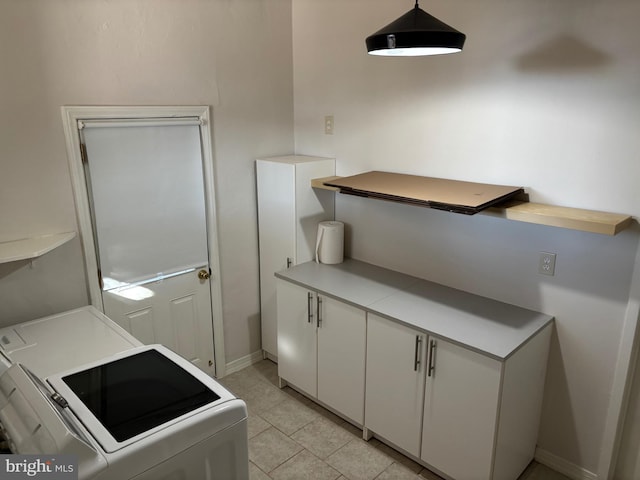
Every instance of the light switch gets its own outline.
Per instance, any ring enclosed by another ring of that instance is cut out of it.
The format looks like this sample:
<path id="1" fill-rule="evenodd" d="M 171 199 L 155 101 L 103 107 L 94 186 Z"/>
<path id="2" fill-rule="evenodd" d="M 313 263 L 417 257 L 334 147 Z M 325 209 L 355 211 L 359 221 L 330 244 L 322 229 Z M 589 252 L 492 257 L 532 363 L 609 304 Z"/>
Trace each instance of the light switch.
<path id="1" fill-rule="evenodd" d="M 325 134 L 328 135 L 333 135 L 334 131 L 334 119 L 333 115 L 329 115 L 325 116 Z"/>

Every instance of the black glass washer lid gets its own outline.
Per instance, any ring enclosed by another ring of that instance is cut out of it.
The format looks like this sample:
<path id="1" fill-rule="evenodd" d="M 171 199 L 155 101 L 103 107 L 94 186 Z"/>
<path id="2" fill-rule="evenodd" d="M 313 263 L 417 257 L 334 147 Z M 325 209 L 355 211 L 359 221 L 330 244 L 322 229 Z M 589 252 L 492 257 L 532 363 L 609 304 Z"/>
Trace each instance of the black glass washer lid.
<path id="1" fill-rule="evenodd" d="M 122 442 L 217 400 L 221 397 L 182 367 L 155 349 L 151 349 L 64 376 L 61 379 L 113 437 L 118 442 Z"/>

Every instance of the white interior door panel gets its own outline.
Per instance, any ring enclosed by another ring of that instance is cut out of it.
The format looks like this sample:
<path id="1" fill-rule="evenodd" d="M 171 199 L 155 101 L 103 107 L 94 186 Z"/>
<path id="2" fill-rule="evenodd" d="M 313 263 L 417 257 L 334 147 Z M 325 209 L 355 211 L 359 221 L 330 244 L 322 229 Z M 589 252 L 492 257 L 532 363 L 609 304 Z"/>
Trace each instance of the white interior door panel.
<path id="1" fill-rule="evenodd" d="M 214 357 L 211 294 L 209 282 L 209 266 L 205 188 L 199 123 L 194 119 L 183 121 L 157 119 L 153 121 L 84 122 L 82 133 L 87 159 L 85 168 L 105 313 L 144 343 L 162 343 L 209 373 L 214 373 Z"/>

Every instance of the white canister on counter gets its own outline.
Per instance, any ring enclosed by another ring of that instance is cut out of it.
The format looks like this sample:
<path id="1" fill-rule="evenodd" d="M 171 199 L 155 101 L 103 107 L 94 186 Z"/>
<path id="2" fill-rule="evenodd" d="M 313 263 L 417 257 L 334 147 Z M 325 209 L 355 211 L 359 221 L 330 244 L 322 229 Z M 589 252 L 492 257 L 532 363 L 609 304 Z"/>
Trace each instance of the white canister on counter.
<path id="1" fill-rule="evenodd" d="M 316 262 L 326 264 L 337 264 L 343 262 L 344 242 L 344 223 L 337 221 L 323 221 L 318 224 L 317 238 L 316 243 Z"/>

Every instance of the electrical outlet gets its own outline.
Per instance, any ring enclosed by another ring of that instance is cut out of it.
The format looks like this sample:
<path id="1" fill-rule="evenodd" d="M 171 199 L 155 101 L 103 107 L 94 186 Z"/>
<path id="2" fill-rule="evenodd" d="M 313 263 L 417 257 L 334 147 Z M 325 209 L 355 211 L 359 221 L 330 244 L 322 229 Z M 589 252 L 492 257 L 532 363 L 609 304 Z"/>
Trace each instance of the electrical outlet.
<path id="1" fill-rule="evenodd" d="M 334 131 L 334 119 L 333 115 L 327 115 L 324 120 L 325 122 L 325 134 L 328 135 L 333 135 Z"/>
<path id="2" fill-rule="evenodd" d="M 556 253 L 540 252 L 539 262 L 538 267 L 538 273 L 546 275 L 553 276 L 555 273 Z"/>

